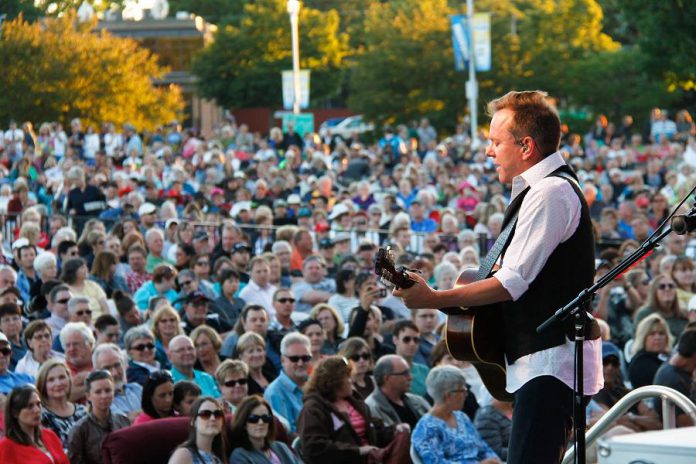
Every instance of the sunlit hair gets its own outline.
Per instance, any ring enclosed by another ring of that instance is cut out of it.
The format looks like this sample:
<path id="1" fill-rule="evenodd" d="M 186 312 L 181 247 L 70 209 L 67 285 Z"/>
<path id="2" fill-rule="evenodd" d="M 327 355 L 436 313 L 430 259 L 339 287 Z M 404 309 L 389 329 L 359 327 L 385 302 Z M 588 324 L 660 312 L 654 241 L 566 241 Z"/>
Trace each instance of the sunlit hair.
<path id="1" fill-rule="evenodd" d="M 648 334 L 655 329 L 660 329 L 666 334 L 667 338 L 666 352 L 669 352 L 674 343 L 674 339 L 664 318 L 658 314 L 651 314 L 647 316 L 637 325 L 635 334 L 634 341 L 631 347 L 631 353 L 634 355 L 645 348 L 645 342 Z"/>
<path id="2" fill-rule="evenodd" d="M 193 404 L 191 410 L 191 420 L 189 426 L 189 435 L 186 441 L 178 447 L 185 448 L 198 457 L 194 461 L 205 462 L 200 455 L 197 443 L 197 430 L 196 425 L 198 414 L 202 405 L 206 402 L 213 403 L 219 410 L 224 411 L 219 401 L 209 396 L 203 396 L 196 399 Z M 223 417 L 223 426 L 220 433 L 214 437 L 212 445 L 213 454 L 219 458 L 223 464 L 227 464 L 227 446 L 224 419 Z"/>
<path id="3" fill-rule="evenodd" d="M 672 277 L 668 274 L 660 274 L 653 279 L 650 285 L 648 300 L 646 306 L 670 314 L 675 317 L 685 317 L 680 307 L 679 300 L 677 297 L 675 288 L 674 298 L 669 307 L 665 307 L 660 304 L 657 297 L 658 289 L 659 285 L 663 283 L 666 279 L 673 283 Z"/>
<path id="4" fill-rule="evenodd" d="M 321 360 L 314 369 L 304 389 L 305 395 L 316 393 L 328 400 L 332 402 L 336 400 L 338 392 L 345 382 L 352 375 L 352 368 L 349 362 L 343 356 L 331 356 Z"/>
<path id="5" fill-rule="evenodd" d="M 247 421 L 253 410 L 258 406 L 263 406 L 267 409 L 267 414 L 273 416 L 273 412 L 269 403 L 261 395 L 253 395 L 245 397 L 235 411 L 234 419 L 230 427 L 231 443 L 232 447 L 242 447 L 247 450 L 253 450 L 254 448 L 249 439 L 247 428 Z M 268 425 L 268 432 L 264 440 L 263 450 L 269 449 L 271 443 L 275 440 L 276 430 L 275 420 L 272 420 Z"/>
<path id="6" fill-rule="evenodd" d="M 70 370 L 63 360 L 54 358 L 51 358 L 42 364 L 37 375 L 36 386 L 42 402 L 47 403 L 49 399 L 47 389 L 47 379 L 50 371 L 56 368 L 62 368 L 66 373 L 68 381 L 68 387 L 64 394 L 66 398 L 70 398 L 72 387 L 72 379 Z"/>

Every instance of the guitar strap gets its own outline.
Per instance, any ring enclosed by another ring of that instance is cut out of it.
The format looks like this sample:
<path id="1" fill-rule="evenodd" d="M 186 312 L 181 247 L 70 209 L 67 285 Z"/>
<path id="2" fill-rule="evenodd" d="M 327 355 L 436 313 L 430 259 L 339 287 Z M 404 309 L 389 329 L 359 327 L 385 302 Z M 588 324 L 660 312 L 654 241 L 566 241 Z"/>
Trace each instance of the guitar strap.
<path id="1" fill-rule="evenodd" d="M 518 218 L 519 206 L 518 203 L 512 217 L 510 217 L 506 225 L 499 235 L 496 241 L 483 260 L 476 276 L 476 280 L 482 280 L 490 276 L 494 266 L 500 256 L 509 244 Z M 519 197 L 523 197 L 529 187 L 519 194 Z"/>

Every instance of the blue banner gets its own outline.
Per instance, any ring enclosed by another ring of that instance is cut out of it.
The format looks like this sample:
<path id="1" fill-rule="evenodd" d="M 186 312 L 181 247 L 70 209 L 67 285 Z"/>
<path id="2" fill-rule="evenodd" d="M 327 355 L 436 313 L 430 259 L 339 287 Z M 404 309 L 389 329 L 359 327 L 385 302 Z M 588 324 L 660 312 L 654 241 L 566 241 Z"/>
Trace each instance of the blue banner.
<path id="1" fill-rule="evenodd" d="M 470 49 L 470 32 L 466 15 L 451 15 L 450 18 L 451 24 L 453 48 L 454 52 L 455 69 L 458 71 L 464 71 L 466 68 L 470 59 L 469 53 Z"/>

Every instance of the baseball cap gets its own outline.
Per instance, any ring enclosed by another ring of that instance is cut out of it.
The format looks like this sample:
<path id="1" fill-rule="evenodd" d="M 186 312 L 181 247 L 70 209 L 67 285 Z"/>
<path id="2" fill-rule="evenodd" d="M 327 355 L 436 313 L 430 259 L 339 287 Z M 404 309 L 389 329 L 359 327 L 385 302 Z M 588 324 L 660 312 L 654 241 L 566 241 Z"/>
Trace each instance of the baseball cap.
<path id="1" fill-rule="evenodd" d="M 3 289 L 0 289 L 0 297 L 4 296 L 10 293 L 14 294 L 16 297 L 21 299 L 21 293 L 19 289 L 15 286 L 11 286 Z"/>
<path id="2" fill-rule="evenodd" d="M 239 179 L 246 179 L 246 174 L 242 171 L 236 171 L 233 176 L 234 178 Z"/>
<path id="3" fill-rule="evenodd" d="M 349 213 L 349 209 L 346 205 L 342 203 L 338 203 L 333 207 L 329 216 L 329 220 L 333 220 L 343 215 Z"/>
<path id="4" fill-rule="evenodd" d="M 28 239 L 23 237 L 16 240 L 12 243 L 12 250 L 16 250 L 30 245 L 30 243 Z"/>
<path id="5" fill-rule="evenodd" d="M 303 207 L 298 212 L 298 217 L 310 217 L 312 216 L 312 212 L 309 208 Z"/>
<path id="6" fill-rule="evenodd" d="M 233 254 L 238 252 L 245 251 L 249 253 L 251 252 L 251 248 L 245 243 L 244 242 L 240 242 L 235 244 L 232 248 L 231 253 Z"/>
<path id="7" fill-rule="evenodd" d="M 324 249 L 330 248 L 334 247 L 334 243 L 332 239 L 328 238 L 324 238 L 319 241 L 319 248 Z"/>
<path id="8" fill-rule="evenodd" d="M 283 199 L 279 198 L 279 199 L 274 200 L 273 205 L 274 208 L 282 207 L 286 207 L 287 206 L 287 202 Z"/>
<path id="9" fill-rule="evenodd" d="M 204 302 L 208 302 L 213 301 L 203 293 L 202 292 L 197 290 L 191 293 L 184 298 L 184 301 L 187 303 Z"/>
<path id="10" fill-rule="evenodd" d="M 169 229 L 169 227 L 173 224 L 179 225 L 179 219 L 177 218 L 169 218 L 165 223 L 165 229 Z"/>
<path id="11" fill-rule="evenodd" d="M 156 211 L 156 206 L 151 203 L 147 202 L 142 204 L 139 208 L 138 212 L 139 216 L 149 215 L 150 214 L 154 214 Z"/>
<path id="12" fill-rule="evenodd" d="M 340 232 L 339 234 L 338 232 L 334 238 L 334 243 L 337 243 L 349 240 L 351 239 L 350 234 L 346 232 Z"/>
<path id="13" fill-rule="evenodd" d="M 301 204 L 301 200 L 299 195 L 295 194 L 292 194 L 288 196 L 287 203 L 289 205 L 297 205 Z"/>
<path id="14" fill-rule="evenodd" d="M 4 333 L 0 332 L 0 343 L 5 343 L 10 344 L 9 340 L 8 339 Z"/>
<path id="15" fill-rule="evenodd" d="M 200 230 L 196 231 L 193 237 L 194 242 L 195 241 L 202 240 L 207 240 L 209 237 L 208 233 L 204 230 Z"/>
<path id="16" fill-rule="evenodd" d="M 602 359 L 605 359 L 610 356 L 615 356 L 620 362 L 621 356 L 619 348 L 614 344 L 608 341 L 602 341 Z"/>

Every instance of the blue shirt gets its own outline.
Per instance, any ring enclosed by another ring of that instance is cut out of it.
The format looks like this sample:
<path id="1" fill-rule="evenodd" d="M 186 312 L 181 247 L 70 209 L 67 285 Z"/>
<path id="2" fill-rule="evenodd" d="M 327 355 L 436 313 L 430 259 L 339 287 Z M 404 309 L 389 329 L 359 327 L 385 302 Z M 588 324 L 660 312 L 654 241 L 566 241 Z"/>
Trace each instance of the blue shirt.
<path id="1" fill-rule="evenodd" d="M 177 294 L 175 290 L 171 289 L 166 292 L 162 295 L 157 291 L 153 281 L 148 281 L 141 286 L 134 294 L 134 300 L 138 307 L 142 311 L 147 311 L 151 297 L 164 296 L 172 304 L 177 298 Z"/>
<path id="2" fill-rule="evenodd" d="M 457 425 L 456 429 L 450 427 L 445 421 L 430 414 L 426 414 L 418 421 L 411 438 L 413 447 L 423 462 L 434 464 L 456 463 L 461 464 L 477 464 L 482 460 L 498 457 L 495 453 L 481 437 L 469 418 L 462 411 L 454 411 Z"/>
<path id="3" fill-rule="evenodd" d="M 129 383 L 124 386 L 124 391 L 115 395 L 112 403 L 111 410 L 112 414 L 121 414 L 127 416 L 129 413 L 141 410 L 141 402 L 143 389 L 141 385 L 136 383 Z"/>
<path id="4" fill-rule="evenodd" d="M 290 426 L 290 432 L 293 433 L 297 432 L 297 427 L 296 422 L 303 405 L 303 390 L 282 370 L 280 374 L 273 382 L 269 384 L 264 393 L 264 397 L 270 404 L 273 410 L 285 418 L 288 422 Z"/>
<path id="5" fill-rule="evenodd" d="M 30 296 L 30 289 L 32 285 L 38 278 L 38 275 L 33 279 L 29 278 L 22 269 L 17 273 L 16 285 L 20 292 L 22 300 L 26 303 L 29 303 L 31 299 Z"/>
<path id="6" fill-rule="evenodd" d="M 420 221 L 416 221 L 412 220 L 411 223 L 411 230 L 416 232 L 427 233 L 431 233 L 437 231 L 437 224 L 432 218 L 426 217 Z"/>
<path id="7" fill-rule="evenodd" d="M 26 385 L 35 383 L 35 379 L 30 375 L 22 373 L 18 373 L 7 371 L 6 373 L 0 376 L 0 394 L 8 395 L 14 388 Z"/>
<path id="8" fill-rule="evenodd" d="M 201 388 L 202 396 L 211 396 L 215 398 L 220 398 L 221 394 L 215 380 L 209 374 L 195 369 L 193 370 L 194 378 L 192 379 L 187 377 L 173 366 L 171 372 L 173 379 L 175 383 L 182 380 L 191 380 Z"/>

